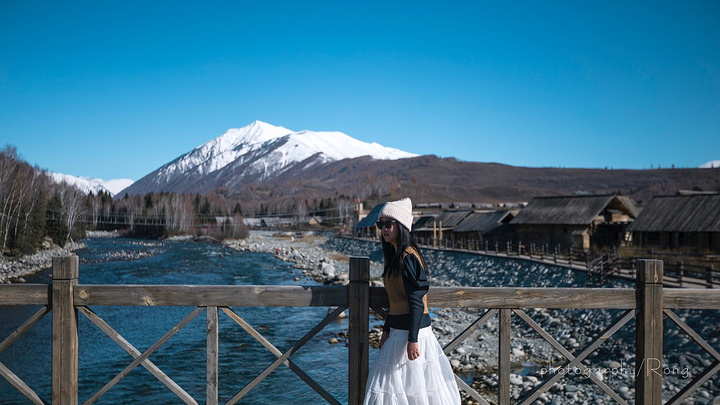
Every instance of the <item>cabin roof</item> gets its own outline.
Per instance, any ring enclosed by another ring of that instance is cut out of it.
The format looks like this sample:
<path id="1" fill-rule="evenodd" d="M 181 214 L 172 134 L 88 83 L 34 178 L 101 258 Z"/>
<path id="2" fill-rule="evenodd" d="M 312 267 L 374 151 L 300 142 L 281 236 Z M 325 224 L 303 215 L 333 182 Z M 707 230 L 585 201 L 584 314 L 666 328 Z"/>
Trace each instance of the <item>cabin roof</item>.
<path id="1" fill-rule="evenodd" d="M 438 228 L 441 224 L 443 230 L 454 229 L 462 220 L 473 212 L 472 210 L 448 210 L 438 214 L 433 221 L 426 222 L 422 228 L 415 229 L 413 230 L 420 231 L 433 231 L 433 223 L 437 223 Z"/>
<path id="2" fill-rule="evenodd" d="M 589 225 L 606 209 L 620 210 L 634 219 L 637 215 L 637 209 L 632 201 L 626 197 L 611 195 L 604 195 L 600 196 L 575 196 L 541 197 L 533 198 L 510 223 L 515 224 L 548 225 Z"/>
<path id="3" fill-rule="evenodd" d="M 413 225 L 413 230 L 417 230 L 422 228 L 426 226 L 427 224 L 431 224 L 434 219 L 435 221 L 436 215 L 422 215 L 416 219 Z"/>
<path id="4" fill-rule="evenodd" d="M 641 213 L 627 230 L 643 232 L 720 232 L 720 195 L 691 195 L 657 196 L 651 199 Z"/>
<path id="5" fill-rule="evenodd" d="M 460 222 L 453 232 L 484 232 L 494 228 L 501 224 L 510 214 L 510 212 L 506 210 L 501 210 L 497 211 L 488 211 L 474 212 L 469 215 Z"/>
<path id="6" fill-rule="evenodd" d="M 363 228 L 374 227 L 378 219 L 378 215 L 384 204 L 378 204 L 372 208 L 366 217 L 359 221 L 355 228 Z"/>

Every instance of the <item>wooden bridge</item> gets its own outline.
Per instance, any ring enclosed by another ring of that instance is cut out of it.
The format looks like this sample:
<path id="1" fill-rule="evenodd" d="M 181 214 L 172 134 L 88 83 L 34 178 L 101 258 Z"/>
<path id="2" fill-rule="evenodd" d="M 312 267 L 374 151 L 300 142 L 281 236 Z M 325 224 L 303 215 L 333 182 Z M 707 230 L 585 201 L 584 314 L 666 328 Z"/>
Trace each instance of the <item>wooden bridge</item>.
<path id="1" fill-rule="evenodd" d="M 219 379 L 218 366 L 219 340 L 218 316 L 224 313 L 278 358 L 229 400 L 228 404 L 236 403 L 279 366 L 286 365 L 330 404 L 341 403 L 292 361 L 291 356 L 344 310 L 349 309 L 348 368 L 348 404 L 362 404 L 368 370 L 370 308 L 381 314 L 388 304 L 384 289 L 369 286 L 369 258 L 354 257 L 350 258 L 350 284 L 346 286 L 330 286 L 126 285 L 78 285 L 78 256 L 54 258 L 52 285 L 22 284 L 0 285 L 0 305 L 32 305 L 42 307 L 7 337 L 0 336 L 0 354 L 47 314 L 52 314 L 52 351 L 51 400 L 53 404 L 78 404 L 78 365 L 79 351 L 78 316 L 85 316 L 129 354 L 134 360 L 83 403 L 92 405 L 138 365 L 146 368 L 185 404 L 199 403 L 150 361 L 149 357 L 195 317 L 205 312 L 207 339 L 205 404 L 218 404 Z M 664 288 L 663 283 L 663 262 L 658 260 L 639 260 L 637 264 L 637 283 L 635 289 L 571 288 L 530 288 L 432 287 L 428 297 L 432 308 L 477 308 L 483 313 L 443 349 L 449 354 L 478 328 L 496 316 L 498 320 L 498 389 L 489 400 L 456 377 L 458 384 L 468 397 L 482 404 L 494 402 L 504 405 L 512 403 L 511 386 L 511 318 L 520 319 L 566 359 L 561 369 L 588 371 L 584 360 L 634 318 L 636 330 L 635 352 L 636 356 L 635 404 L 662 404 L 663 375 L 656 366 L 663 359 L 663 322 L 667 319 L 675 324 L 712 357 L 712 364 L 700 372 L 669 400 L 667 404 L 680 404 L 720 371 L 720 353 L 675 314 L 676 309 L 720 309 L 720 290 Z M 144 352 L 138 350 L 91 309 L 96 306 L 184 306 L 193 308 L 187 316 Z M 288 350 L 282 352 L 230 307 L 334 307 L 323 321 L 313 327 Z M 587 309 L 619 309 L 621 313 L 596 339 L 579 349 L 565 348 L 525 312 L 524 308 Z M 35 405 L 47 403 L 10 369 L 0 363 L 0 374 Z M 551 374 L 518 401 L 523 404 L 532 403 L 561 379 L 562 373 Z M 593 373 L 582 373 L 616 403 L 627 404 L 626 400 Z"/>

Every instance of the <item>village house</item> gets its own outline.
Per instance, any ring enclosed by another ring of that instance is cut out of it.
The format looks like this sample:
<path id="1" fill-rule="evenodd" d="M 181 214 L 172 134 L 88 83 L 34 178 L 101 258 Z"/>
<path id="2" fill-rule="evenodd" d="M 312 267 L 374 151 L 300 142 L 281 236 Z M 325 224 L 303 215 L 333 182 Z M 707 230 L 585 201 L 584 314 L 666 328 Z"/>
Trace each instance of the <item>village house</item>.
<path id="1" fill-rule="evenodd" d="M 518 240 L 525 244 L 535 243 L 540 245 L 563 246 L 587 249 L 594 247 L 618 246 L 625 242 L 627 226 L 637 217 L 637 208 L 634 202 L 628 197 L 609 195 L 601 196 L 573 196 L 539 197 L 534 198 L 510 222 L 514 227 L 514 231 Z"/>
<path id="2" fill-rule="evenodd" d="M 485 242 L 492 243 L 496 241 L 494 235 L 503 235 L 507 234 L 509 223 L 516 215 L 518 211 L 498 210 L 485 210 L 481 211 L 475 211 L 463 219 L 453 231 L 455 241 L 465 247 L 478 250 L 484 247 Z M 489 238 L 488 235 L 493 235 Z"/>
<path id="3" fill-rule="evenodd" d="M 359 237 L 370 238 L 374 238 L 379 237 L 379 231 L 377 230 L 376 223 L 378 219 L 378 215 L 384 204 L 378 204 L 373 207 L 369 213 L 356 224 L 353 228 L 353 236 Z"/>
<path id="4" fill-rule="evenodd" d="M 690 249 L 698 251 L 713 251 L 720 254 L 720 194 L 709 195 L 705 194 L 690 195 L 657 196 L 651 199 L 633 223 L 628 229 L 632 234 L 633 245 L 639 247 L 654 247 L 662 249 Z"/>
<path id="5" fill-rule="evenodd" d="M 438 244 L 444 244 L 444 240 L 452 241 L 453 237 L 452 232 L 463 220 L 473 212 L 472 210 L 447 210 L 440 213 L 432 219 L 427 221 L 421 226 L 417 226 L 413 227 L 413 235 L 415 239 L 419 243 L 431 245 Z"/>

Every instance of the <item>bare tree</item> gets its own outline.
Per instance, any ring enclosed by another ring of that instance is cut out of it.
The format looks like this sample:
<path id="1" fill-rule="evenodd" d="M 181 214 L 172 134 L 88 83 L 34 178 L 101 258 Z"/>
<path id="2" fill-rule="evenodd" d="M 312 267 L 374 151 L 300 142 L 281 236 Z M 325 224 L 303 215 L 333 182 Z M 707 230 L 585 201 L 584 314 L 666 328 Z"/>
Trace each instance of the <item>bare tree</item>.
<path id="1" fill-rule="evenodd" d="M 58 187 L 62 203 L 62 207 L 65 217 L 67 228 L 67 232 L 66 241 L 70 241 L 73 230 L 79 220 L 85 213 L 83 201 L 86 195 L 78 188 L 70 185 L 63 181 Z"/>

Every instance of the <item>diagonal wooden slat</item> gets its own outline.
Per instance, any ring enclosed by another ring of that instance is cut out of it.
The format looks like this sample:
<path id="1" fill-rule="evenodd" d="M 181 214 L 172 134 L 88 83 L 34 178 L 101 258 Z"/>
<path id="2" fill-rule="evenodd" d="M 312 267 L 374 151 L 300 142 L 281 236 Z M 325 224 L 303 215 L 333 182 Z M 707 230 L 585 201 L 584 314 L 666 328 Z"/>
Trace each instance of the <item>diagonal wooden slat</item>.
<path id="1" fill-rule="evenodd" d="M 298 350 L 321 330 L 337 317 L 341 313 L 345 310 L 346 307 L 339 307 L 331 313 L 311 330 L 300 339 L 287 351 L 283 354 L 274 362 L 230 400 L 226 405 L 231 405 L 236 403 L 280 365 L 284 363 L 290 356 Z"/>
<path id="2" fill-rule="evenodd" d="M 277 357 L 282 356 L 282 352 L 237 314 L 232 309 L 223 307 L 222 310 L 244 329 L 249 334 L 265 347 L 273 354 Z M 299 367 L 295 363 L 288 359 L 283 363 L 299 376 L 304 381 L 327 401 L 334 404 L 340 404 L 330 393 L 325 390 Z"/>
<path id="3" fill-rule="evenodd" d="M 477 319 L 470 325 L 459 335 L 444 347 L 443 350 L 445 354 L 448 354 L 463 342 L 470 334 L 474 330 L 479 327 L 483 325 L 494 315 L 498 312 L 498 309 L 490 309 Z"/>
<path id="4" fill-rule="evenodd" d="M 119 346 L 135 359 L 136 359 L 142 354 L 120 334 L 116 331 L 91 309 L 83 306 L 78 306 L 77 310 L 87 318 L 109 337 Z M 198 404 L 193 398 L 168 376 L 153 363 L 148 358 L 140 364 L 146 369 L 162 383 L 180 398 L 185 404 Z"/>
<path id="5" fill-rule="evenodd" d="M 684 403 L 685 399 L 698 389 L 708 380 L 720 371 L 720 362 L 715 361 L 711 366 L 707 368 L 675 395 L 667 404 L 670 405 L 679 405 Z"/>
<path id="6" fill-rule="evenodd" d="M 717 361 L 720 361 L 720 354 L 698 334 L 672 311 L 668 309 L 664 309 L 665 315 L 679 327 L 702 348 L 709 354 Z"/>
<path id="7" fill-rule="evenodd" d="M 459 388 L 463 390 L 482 405 L 490 405 L 484 398 L 471 387 L 466 384 L 463 380 L 456 375 L 455 380 L 459 387 Z"/>
<path id="8" fill-rule="evenodd" d="M 236 313 L 232 309 L 223 307 L 222 310 L 229 316 L 249 334 L 277 357 L 282 356 L 282 352 L 278 349 L 255 329 Z M 299 367 L 295 363 L 288 359 L 284 364 L 289 368 L 328 402 L 334 404 L 340 404 L 330 393 L 325 390 Z"/>
<path id="9" fill-rule="evenodd" d="M 12 385 L 22 394 L 30 400 L 33 404 L 40 405 L 44 405 L 45 403 L 39 396 L 16 375 L 9 369 L 4 365 L 0 362 L 0 375 L 3 377 Z"/>
<path id="10" fill-rule="evenodd" d="M 4 340 L 0 344 L 0 354 L 5 350 L 30 329 L 50 311 L 50 306 L 44 306 L 29 318 L 19 327 L 14 331 Z"/>
<path id="11" fill-rule="evenodd" d="M 565 357 L 570 360 L 559 369 L 569 369 L 577 367 L 583 371 L 585 375 L 589 378 L 609 395 L 617 402 L 624 405 L 628 403 L 620 397 L 608 386 L 592 373 L 585 365 L 580 362 L 597 348 L 634 317 L 634 311 L 630 310 L 626 311 L 622 316 L 604 330 L 597 339 L 589 343 L 581 352 L 577 357 L 572 354 L 553 337 L 548 333 L 523 311 L 519 310 L 515 310 L 516 314 L 522 319 L 534 330 Z M 545 392 L 559 380 L 563 375 L 560 373 L 556 373 L 550 379 L 546 380 L 534 389 L 528 397 L 523 400 L 522 404 L 529 404 Z"/>
<path id="12" fill-rule="evenodd" d="M 443 352 L 447 355 L 464 341 L 474 330 L 483 325 L 493 316 L 498 312 L 498 309 L 489 309 L 481 316 L 473 322 L 459 335 L 443 348 Z M 486 400 L 482 396 L 469 386 L 461 379 L 456 374 L 455 378 L 460 388 L 482 404 L 488 404 Z"/>
<path id="13" fill-rule="evenodd" d="M 127 375 L 135 368 L 160 347 L 176 334 L 202 311 L 205 309 L 201 307 L 196 308 L 188 315 L 143 353 L 139 356 L 129 365 L 104 386 L 89 399 L 83 405 L 89 405 L 94 403 L 111 388 Z"/>
<path id="14" fill-rule="evenodd" d="M 680 404 L 696 390 L 701 387 L 704 383 L 720 371 L 720 354 L 676 314 L 672 311 L 668 309 L 664 309 L 664 314 L 682 330 L 705 351 L 715 359 L 712 365 L 705 369 L 670 400 L 667 404 Z"/>

